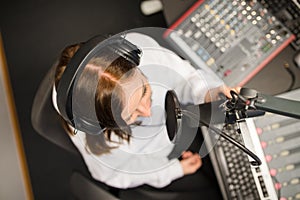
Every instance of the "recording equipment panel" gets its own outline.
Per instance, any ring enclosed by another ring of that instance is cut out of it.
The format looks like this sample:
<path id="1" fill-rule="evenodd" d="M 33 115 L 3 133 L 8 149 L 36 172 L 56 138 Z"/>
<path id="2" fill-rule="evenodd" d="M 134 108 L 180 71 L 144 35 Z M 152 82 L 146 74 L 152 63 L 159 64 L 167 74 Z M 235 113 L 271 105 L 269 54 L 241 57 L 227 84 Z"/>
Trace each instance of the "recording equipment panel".
<path id="1" fill-rule="evenodd" d="M 201 127 L 205 139 L 206 147 L 210 150 L 209 155 L 224 199 L 229 200 L 237 200 L 241 199 L 254 200 L 276 200 L 278 196 L 271 176 L 259 142 L 258 137 L 250 138 L 255 132 L 255 127 L 252 121 L 247 119 L 247 120 L 234 124 L 229 124 L 223 127 L 220 125 L 216 125 L 222 130 L 237 141 L 243 144 L 260 158 L 262 164 L 258 166 L 253 166 L 250 164 L 251 158 L 241 150 L 206 127 Z M 241 133 L 237 133 L 239 129 Z"/>
<path id="2" fill-rule="evenodd" d="M 260 141 L 270 173 L 273 178 L 276 182 L 275 186 L 278 190 L 282 199 L 300 199 L 300 120 L 270 113 L 263 116 L 259 117 L 253 119 L 256 127 L 256 131 Z M 300 101 L 300 88 L 284 94 L 279 97 L 292 99 Z"/>
<path id="3" fill-rule="evenodd" d="M 229 86 L 243 85 L 247 82 L 283 49 L 295 39 L 295 36 L 272 14 L 259 3 L 255 1 L 235 0 L 231 1 L 227 0 L 209 0 L 207 1 L 199 0 L 171 26 L 169 30 L 165 32 L 164 37 L 175 49 L 180 54 L 191 61 L 194 66 L 216 74 Z"/>
<path id="4" fill-rule="evenodd" d="M 296 37 L 296 39 L 291 43 L 293 47 L 297 50 L 299 50 L 300 48 L 300 1 L 298 0 L 258 0 L 262 5 L 262 6 L 266 8 L 275 15 L 277 19 L 283 23 Z"/>

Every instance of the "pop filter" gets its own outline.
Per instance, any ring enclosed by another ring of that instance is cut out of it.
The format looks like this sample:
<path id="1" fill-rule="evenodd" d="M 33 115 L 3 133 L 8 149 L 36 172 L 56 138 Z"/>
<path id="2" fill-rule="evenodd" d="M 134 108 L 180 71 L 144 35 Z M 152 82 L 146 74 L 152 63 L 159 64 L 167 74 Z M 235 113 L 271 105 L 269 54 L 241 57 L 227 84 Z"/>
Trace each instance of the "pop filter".
<path id="1" fill-rule="evenodd" d="M 169 90 L 166 94 L 165 101 L 166 121 L 166 126 L 168 134 L 170 141 L 175 142 L 175 141 L 177 137 L 177 133 L 179 133 L 179 130 L 181 126 L 182 115 L 180 105 L 176 95 L 174 91 L 173 90 Z"/>

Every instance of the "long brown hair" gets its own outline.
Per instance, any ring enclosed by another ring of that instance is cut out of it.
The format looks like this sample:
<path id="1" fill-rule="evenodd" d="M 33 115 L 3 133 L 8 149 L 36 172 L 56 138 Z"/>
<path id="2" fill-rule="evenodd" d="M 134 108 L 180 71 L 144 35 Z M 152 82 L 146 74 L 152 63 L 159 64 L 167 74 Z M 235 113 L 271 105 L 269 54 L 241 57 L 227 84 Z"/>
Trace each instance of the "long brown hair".
<path id="1" fill-rule="evenodd" d="M 88 148 L 92 153 L 97 154 L 108 153 L 112 147 L 107 145 L 106 141 L 112 142 L 111 137 L 112 133 L 116 134 L 121 142 L 130 140 L 131 131 L 129 127 L 122 118 L 121 115 L 124 105 L 122 99 L 124 91 L 122 89 L 119 84 L 120 79 L 129 79 L 133 74 L 137 66 L 120 56 L 116 56 L 116 54 L 108 49 L 109 50 L 104 50 L 95 57 L 90 60 L 81 74 L 73 91 L 73 95 L 76 97 L 81 97 L 75 100 L 78 105 L 76 111 L 77 115 L 80 115 L 90 119 L 97 120 L 104 133 L 96 135 L 86 134 L 86 141 Z M 71 59 L 83 43 L 67 46 L 62 52 L 58 63 L 56 67 L 55 80 L 55 86 L 57 87 L 64 71 Z M 64 121 L 64 126 L 68 133 L 72 134 L 72 131 L 66 121 Z M 91 116 L 94 112 L 96 116 Z"/>

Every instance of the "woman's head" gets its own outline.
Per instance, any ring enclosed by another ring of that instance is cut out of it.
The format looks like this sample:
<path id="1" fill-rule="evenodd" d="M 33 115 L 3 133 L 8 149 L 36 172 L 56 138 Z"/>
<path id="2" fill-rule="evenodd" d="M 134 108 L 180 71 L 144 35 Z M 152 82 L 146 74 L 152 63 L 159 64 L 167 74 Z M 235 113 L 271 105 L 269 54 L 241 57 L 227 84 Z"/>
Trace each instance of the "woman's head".
<path id="1" fill-rule="evenodd" d="M 151 91 L 147 79 L 137 67 L 136 65 L 125 58 L 108 49 L 102 51 L 89 61 L 80 75 L 76 84 L 73 89 L 73 114 L 87 121 L 91 120 L 100 124 L 99 130 L 103 130 L 105 137 L 110 140 L 110 135 L 113 132 L 121 138 L 129 141 L 131 131 L 128 125 L 134 123 L 139 116 L 150 117 L 151 95 Z M 63 51 L 62 56 L 56 70 L 56 87 L 58 86 L 60 78 L 72 56 L 79 48 L 81 44 L 69 46 Z M 89 136 L 89 138 L 93 138 L 95 136 Z"/>
<path id="2" fill-rule="evenodd" d="M 151 113 L 151 89 L 148 82 L 147 78 L 145 76 L 140 70 L 136 69 L 130 78 L 125 79 L 127 80 L 122 80 L 120 81 L 120 85 L 122 89 L 122 91 L 126 91 L 124 92 L 123 101 L 123 106 L 124 104 L 121 114 L 123 120 L 128 124 L 132 124 L 136 122 L 138 117 L 150 117 Z"/>

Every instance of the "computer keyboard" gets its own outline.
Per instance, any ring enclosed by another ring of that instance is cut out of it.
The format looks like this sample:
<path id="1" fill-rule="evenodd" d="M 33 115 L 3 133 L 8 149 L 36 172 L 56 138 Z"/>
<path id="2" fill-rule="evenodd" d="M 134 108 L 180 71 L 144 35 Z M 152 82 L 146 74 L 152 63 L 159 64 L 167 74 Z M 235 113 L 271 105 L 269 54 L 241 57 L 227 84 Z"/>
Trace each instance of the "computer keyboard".
<path id="1" fill-rule="evenodd" d="M 217 76 L 223 80 L 228 86 L 244 85 L 271 60 L 292 41 L 295 37 L 277 18 L 259 3 L 255 1 L 248 2 L 244 0 L 209 0 L 205 1 L 199 0 L 169 28 L 164 35 L 167 40 L 181 56 L 189 60 L 196 68 L 200 68 Z"/>
<path id="2" fill-rule="evenodd" d="M 297 50 L 299 50 L 300 48 L 300 1 L 298 0 L 258 0 L 262 5 L 264 7 L 268 10 L 273 13 L 275 17 L 285 25 L 296 37 L 296 39 L 291 43 L 293 47 Z"/>
<path id="3" fill-rule="evenodd" d="M 245 199 L 246 197 L 249 199 L 259 199 L 259 195 L 256 186 L 253 175 L 252 176 L 249 160 L 246 155 L 244 155 L 242 151 L 229 142 L 223 138 L 220 138 L 215 148 L 217 148 L 218 155 L 222 161 L 224 170 L 226 177 L 224 177 L 227 183 L 228 187 L 228 192 L 230 196 L 230 199 Z M 223 130 L 228 134 L 232 136 L 236 141 L 242 142 L 240 135 L 235 131 L 233 127 L 228 127 Z"/>
<path id="4" fill-rule="evenodd" d="M 262 151 L 256 148 L 250 149 L 261 159 L 262 163 L 260 166 L 254 166 L 250 165 L 251 158 L 237 147 L 206 127 L 202 127 L 202 131 L 207 146 L 210 151 L 209 155 L 211 159 L 219 184 L 224 199 L 233 200 L 247 199 L 248 200 L 277 200 L 277 194 L 265 160 Z M 255 133 L 249 129 L 248 124 L 252 122 L 241 122 L 239 127 L 237 124 L 230 124 L 224 127 L 221 125 L 217 125 L 218 128 L 222 130 L 237 141 L 247 146 L 254 147 L 256 144 L 261 149 L 259 141 L 254 141 L 248 137 Z M 240 128 L 241 130 L 241 134 L 236 131 Z M 250 128 L 255 126 L 250 124 Z"/>

